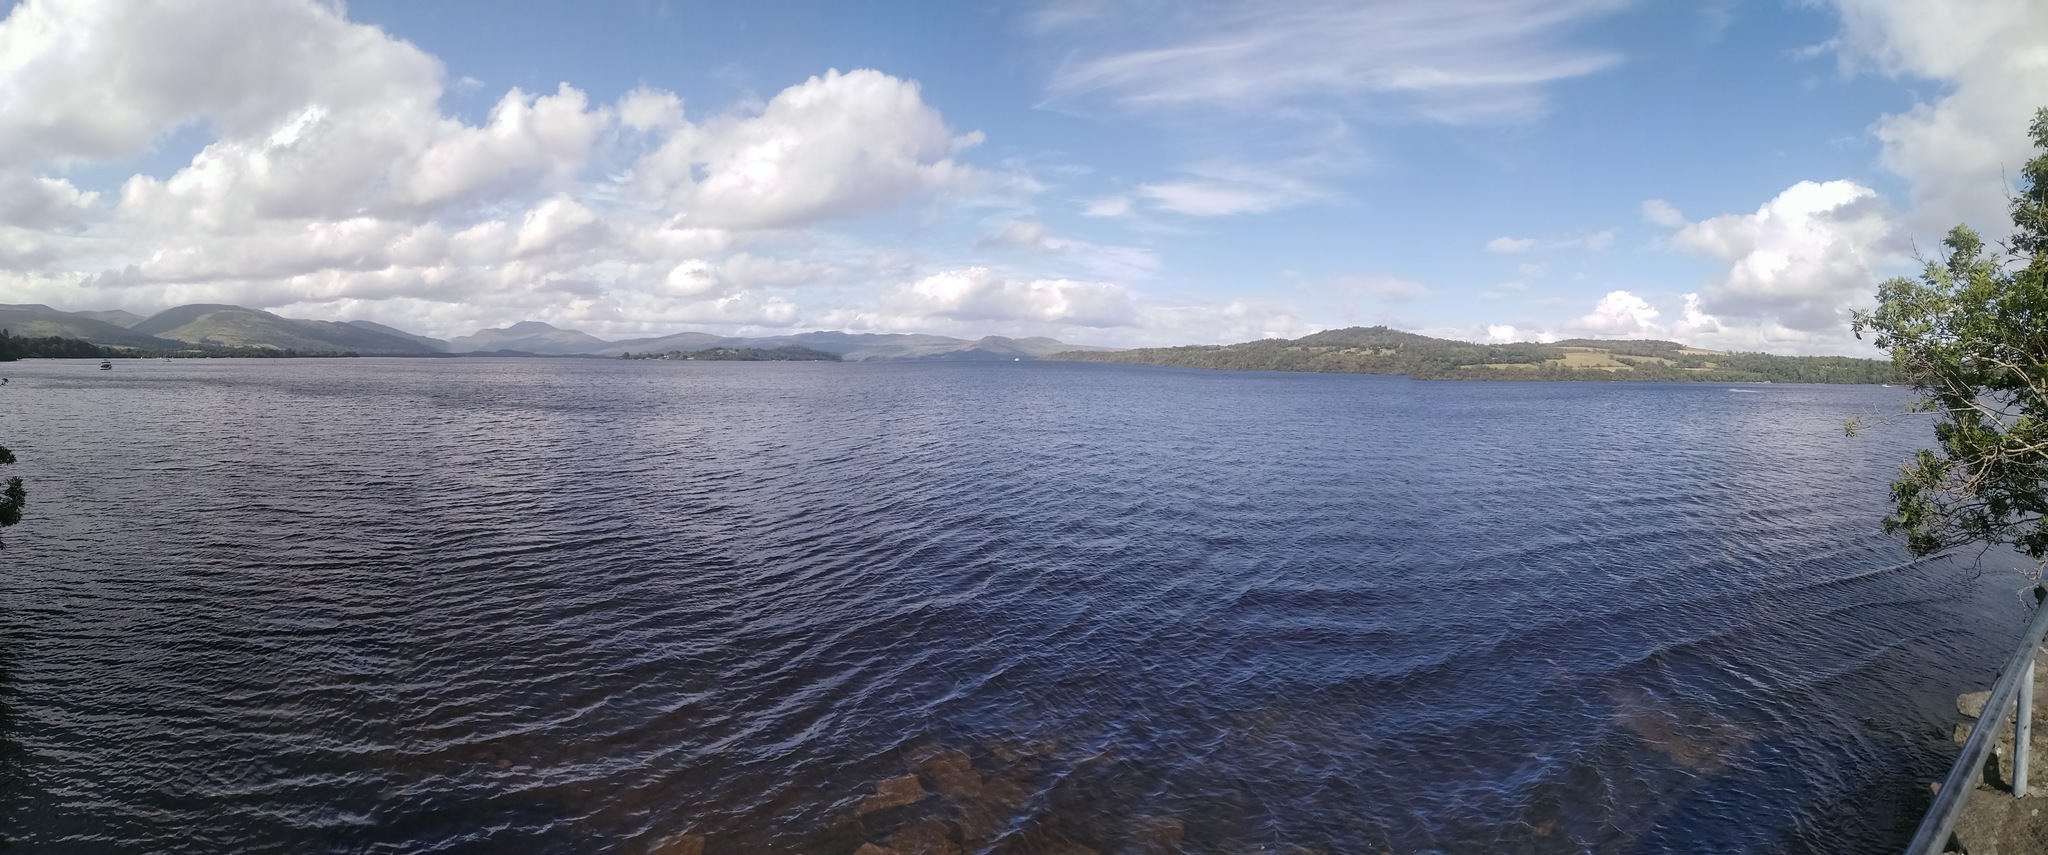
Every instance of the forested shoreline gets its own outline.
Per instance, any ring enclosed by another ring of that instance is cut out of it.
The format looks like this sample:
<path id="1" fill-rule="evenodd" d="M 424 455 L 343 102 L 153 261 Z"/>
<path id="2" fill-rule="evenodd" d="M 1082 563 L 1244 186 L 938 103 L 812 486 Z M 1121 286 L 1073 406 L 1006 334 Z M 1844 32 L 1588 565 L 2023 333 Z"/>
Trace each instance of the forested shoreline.
<path id="1" fill-rule="evenodd" d="M 352 351 L 301 351 L 296 349 L 208 344 L 196 344 L 174 350 L 99 345 L 84 340 L 59 336 L 15 336 L 6 330 L 0 330 L 0 362 L 31 358 L 78 359 L 166 358 L 339 358 L 360 356 Z"/>
<path id="2" fill-rule="evenodd" d="M 1224 370 L 1382 374 L 1433 380 L 1545 380 L 1667 382 L 1762 382 L 1884 384 L 1904 382 L 1898 370 L 1887 361 L 1831 356 L 1787 356 L 1707 351 L 1668 341 L 1575 339 L 1553 343 L 1480 344 L 1429 337 L 1379 326 L 1324 331 L 1297 339 L 1269 339 L 1230 345 L 1204 345 L 1102 352 L 1065 352 L 1044 357 L 1052 360 L 1106 362 Z"/>

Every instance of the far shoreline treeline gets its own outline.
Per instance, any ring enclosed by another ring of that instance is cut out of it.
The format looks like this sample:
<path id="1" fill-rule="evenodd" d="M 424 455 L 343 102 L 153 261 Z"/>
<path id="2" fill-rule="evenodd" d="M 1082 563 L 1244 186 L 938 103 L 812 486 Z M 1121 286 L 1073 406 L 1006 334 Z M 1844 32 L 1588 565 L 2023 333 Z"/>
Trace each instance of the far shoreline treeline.
<path id="1" fill-rule="evenodd" d="M 1551 343 L 1482 344 L 1429 337 L 1379 326 L 1327 330 L 1297 339 L 1269 339 L 1229 345 L 1202 345 L 1124 350 L 1061 351 L 1030 358 L 1223 370 L 1403 375 L 1417 380 L 1475 380 L 1900 384 L 1908 382 L 1890 361 L 1836 356 L 1796 356 L 1703 350 L 1672 341 L 1575 339 Z M 652 359 L 711 361 L 843 361 L 843 355 L 790 344 L 775 348 L 722 346 L 601 356 L 596 354 L 544 354 L 507 348 L 493 351 L 386 353 L 198 342 L 172 348 L 103 344 L 62 336 L 17 336 L 0 328 L 0 362 L 26 358 L 83 359 L 178 358 L 533 357 Z"/>
<path id="2" fill-rule="evenodd" d="M 35 358 L 52 359 L 212 358 L 297 358 L 314 357 L 325 358 L 356 357 L 358 353 L 325 351 L 313 352 L 251 346 L 195 345 L 175 350 L 98 345 L 84 340 L 59 336 L 13 336 L 8 330 L 0 329 L 0 362 Z"/>
<path id="3" fill-rule="evenodd" d="M 354 351 L 303 350 L 254 346 L 199 345 L 173 350 L 98 345 L 87 341 L 57 336 L 17 337 L 0 328 L 0 362 L 28 359 L 156 359 L 261 358 L 284 359 L 311 358 L 359 358 L 365 355 Z M 383 358 L 433 359 L 475 357 L 498 358 L 556 358 L 626 360 L 658 359 L 692 361 L 782 361 L 841 362 L 841 355 L 791 345 L 775 348 L 711 348 L 701 351 L 671 351 L 667 353 L 627 353 L 615 358 L 592 354 L 551 355 L 512 350 L 455 353 L 369 354 Z"/>
<path id="4" fill-rule="evenodd" d="M 1269 339 L 1229 345 L 1204 345 L 1097 352 L 1064 352 L 1043 357 L 1050 360 L 1101 362 L 1221 370 L 1375 374 L 1405 376 L 1420 380 L 1473 380 L 1822 383 L 1827 384 L 1898 384 L 1906 381 L 1890 361 L 1832 356 L 1787 356 L 1709 351 L 1669 341 L 1575 339 L 1552 343 L 1481 344 L 1436 338 L 1376 326 L 1328 330 L 1297 339 Z"/>
<path id="5" fill-rule="evenodd" d="M 147 348 L 101 345 L 79 339 L 56 336 L 12 336 L 8 330 L 0 329 L 0 363 L 22 359 L 146 359 L 174 358 L 187 359 L 228 358 L 357 358 L 364 355 L 354 351 L 310 350 L 244 345 L 196 344 L 177 349 Z M 371 354 L 377 356 L 395 356 L 425 358 L 466 356 L 537 356 L 531 353 L 510 351 L 458 354 Z"/>

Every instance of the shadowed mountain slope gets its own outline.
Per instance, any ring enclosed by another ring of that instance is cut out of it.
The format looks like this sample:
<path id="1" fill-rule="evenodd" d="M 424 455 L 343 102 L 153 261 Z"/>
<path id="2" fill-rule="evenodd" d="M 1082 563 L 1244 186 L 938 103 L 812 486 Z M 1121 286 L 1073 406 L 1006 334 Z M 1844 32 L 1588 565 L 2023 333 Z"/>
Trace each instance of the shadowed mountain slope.
<path id="1" fill-rule="evenodd" d="M 570 355 L 600 353 L 611 347 L 612 343 L 580 331 L 561 329 L 539 321 L 523 321 L 504 328 L 483 329 L 469 336 L 457 336 L 447 340 L 447 351 L 456 353 L 486 351 L 509 350 L 552 355 Z"/>
<path id="2" fill-rule="evenodd" d="M 624 340 L 608 344 L 597 352 L 606 355 L 617 355 L 621 353 L 664 353 L 672 351 L 696 351 L 724 345 L 729 342 L 738 340 L 708 333 L 696 332 L 684 332 L 665 336 Z"/>
<path id="3" fill-rule="evenodd" d="M 438 352 L 447 352 L 450 344 L 444 340 L 415 334 L 389 326 L 365 320 L 352 320 L 344 323 L 366 330 L 416 342 Z"/>
<path id="4" fill-rule="evenodd" d="M 181 343 L 151 336 L 79 314 L 61 312 L 43 307 L 36 311 L 23 307 L 0 307 L 0 328 L 17 337 L 39 337 L 56 336 L 82 340 L 95 344 L 161 350 L 182 348 Z"/>
<path id="5" fill-rule="evenodd" d="M 412 338 L 396 336 L 345 323 L 284 318 L 268 312 L 230 305 L 198 304 L 167 309 L 134 325 L 133 331 L 192 343 L 275 348 L 311 352 L 351 352 L 390 355 L 434 353 L 436 349 Z"/>
<path id="6" fill-rule="evenodd" d="M 101 321 L 125 328 L 131 328 L 136 324 L 146 319 L 145 316 L 117 309 L 102 311 L 85 311 L 70 313 L 79 316 Z"/>

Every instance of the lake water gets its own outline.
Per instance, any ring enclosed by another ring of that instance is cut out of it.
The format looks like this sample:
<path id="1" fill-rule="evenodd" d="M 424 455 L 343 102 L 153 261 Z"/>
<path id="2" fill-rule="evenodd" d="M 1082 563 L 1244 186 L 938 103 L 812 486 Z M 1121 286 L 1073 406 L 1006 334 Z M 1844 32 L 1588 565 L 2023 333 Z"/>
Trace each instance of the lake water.
<path id="1" fill-rule="evenodd" d="M 1902 410 L 1907 390 L 1861 387 L 1412 382 L 1403 378 L 1206 372 L 1089 364 L 797 364 L 363 359 L 1 364 L 0 432 L 32 494 L 26 523 L 0 534 L 0 826 L 21 852 L 636 852 L 675 834 L 702 834 L 706 853 L 850 853 L 867 841 L 909 852 L 1854 852 L 1901 846 L 1949 759 L 1953 695 L 1987 686 L 2025 616 L 2015 564 L 1989 559 L 1914 563 L 1875 531 L 1889 475 L 1928 426 L 1884 420 L 1848 439 L 1845 418 Z M 876 796 L 878 782 L 913 774 L 925 796 L 906 805 Z"/>

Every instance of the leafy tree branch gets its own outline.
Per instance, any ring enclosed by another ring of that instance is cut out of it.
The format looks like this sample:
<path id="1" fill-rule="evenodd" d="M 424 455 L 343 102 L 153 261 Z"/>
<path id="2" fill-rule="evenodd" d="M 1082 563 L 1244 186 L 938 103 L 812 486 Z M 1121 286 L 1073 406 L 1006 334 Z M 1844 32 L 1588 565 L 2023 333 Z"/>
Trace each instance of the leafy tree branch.
<path id="1" fill-rule="evenodd" d="M 2037 560 L 2048 556 L 2048 108 L 2037 111 L 2029 132 L 2038 154 L 2023 167 L 2021 192 L 2008 201 L 2015 232 L 2000 251 L 1988 251 L 1979 233 L 1959 224 L 1943 240 L 1943 256 L 1928 262 L 1918 279 L 1898 277 L 1880 285 L 1878 308 L 1855 318 L 1856 334 L 1870 333 L 1921 395 L 1913 410 L 1934 415 L 1937 449 L 1918 451 L 1890 487 L 1894 510 L 1882 521 L 1886 532 L 1903 534 L 1911 551 L 1923 555 L 1968 542 L 2011 544 Z"/>

